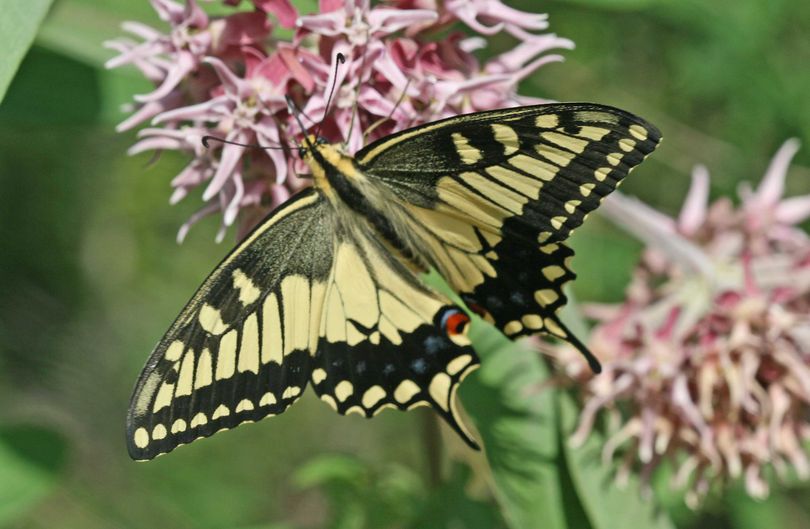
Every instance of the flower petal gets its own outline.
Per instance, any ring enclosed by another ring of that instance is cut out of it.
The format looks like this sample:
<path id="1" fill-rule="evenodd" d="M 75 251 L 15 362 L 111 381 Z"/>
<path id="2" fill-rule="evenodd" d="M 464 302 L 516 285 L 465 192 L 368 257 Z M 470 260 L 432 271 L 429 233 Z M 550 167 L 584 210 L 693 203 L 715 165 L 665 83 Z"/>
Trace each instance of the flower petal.
<path id="1" fill-rule="evenodd" d="M 698 165 L 693 169 L 691 185 L 679 215 L 677 224 L 681 232 L 687 235 L 693 235 L 706 220 L 709 194 L 709 174 L 707 168 L 702 165 Z"/>
<path id="2" fill-rule="evenodd" d="M 758 207 L 766 208 L 773 207 L 782 197 L 784 190 L 784 184 L 788 167 L 792 159 L 800 147 L 799 139 L 793 138 L 788 140 L 782 145 L 773 158 L 760 184 L 755 193 L 755 199 Z"/>

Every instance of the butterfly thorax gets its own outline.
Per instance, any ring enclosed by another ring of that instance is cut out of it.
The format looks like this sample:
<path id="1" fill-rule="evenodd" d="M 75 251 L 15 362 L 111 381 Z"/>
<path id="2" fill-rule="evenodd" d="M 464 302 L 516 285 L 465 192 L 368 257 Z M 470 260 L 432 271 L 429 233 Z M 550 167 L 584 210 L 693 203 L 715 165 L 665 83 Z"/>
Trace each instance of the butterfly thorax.
<path id="1" fill-rule="evenodd" d="M 323 192 L 338 213 L 346 212 L 347 207 L 353 214 L 362 216 L 387 243 L 409 262 L 422 269 L 428 268 L 421 252 L 408 235 L 409 231 L 404 222 L 400 221 L 399 211 L 374 181 L 368 178 L 354 158 L 346 153 L 338 144 L 312 144 L 307 148 L 304 160 L 311 168 L 315 188 Z M 353 224 L 349 220 L 346 224 Z"/>

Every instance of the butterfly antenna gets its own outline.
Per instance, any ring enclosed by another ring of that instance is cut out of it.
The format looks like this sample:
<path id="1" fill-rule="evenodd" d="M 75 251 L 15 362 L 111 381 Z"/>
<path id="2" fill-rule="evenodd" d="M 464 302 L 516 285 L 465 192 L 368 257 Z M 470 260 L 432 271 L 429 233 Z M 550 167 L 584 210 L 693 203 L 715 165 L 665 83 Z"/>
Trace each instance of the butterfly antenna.
<path id="1" fill-rule="evenodd" d="M 334 79 L 329 93 L 321 122 L 318 127 L 315 134 L 316 138 L 319 137 L 321 130 L 326 119 L 328 117 L 330 104 L 337 84 L 337 77 L 339 66 L 345 63 L 345 56 L 341 53 L 337 53 L 336 58 L 337 63 L 334 69 Z"/>
<path id="2" fill-rule="evenodd" d="M 288 112 L 293 116 L 299 127 L 303 140 L 306 144 L 308 148 L 312 148 L 313 145 L 308 136 L 306 132 L 307 130 L 301 121 L 299 113 L 296 111 L 296 107 L 291 97 L 289 95 L 285 96 L 288 107 Z"/>
<path id="3" fill-rule="evenodd" d="M 305 113 L 298 105 L 295 101 L 290 98 L 286 98 L 288 99 L 288 104 L 291 105 L 298 115 L 300 115 L 307 119 L 311 124 L 315 124 L 317 122 L 314 120 Z"/>
<path id="4" fill-rule="evenodd" d="M 255 143 L 248 144 L 225 139 L 210 135 L 202 136 L 201 143 L 206 148 L 210 148 L 210 142 L 212 141 L 249 148 L 255 148 L 265 150 L 285 150 L 289 147 L 281 146 L 268 146 Z"/>
<path id="5" fill-rule="evenodd" d="M 351 138 L 355 122 L 358 118 L 359 94 L 361 86 L 362 78 L 359 78 L 355 88 L 354 106 L 353 104 L 349 130 L 346 135 L 345 142 L 347 145 Z M 365 71 L 367 47 L 364 47 L 362 57 L 361 56 L 360 76 Z M 367 28 L 366 33 L 366 43 L 369 39 L 369 32 Z"/>

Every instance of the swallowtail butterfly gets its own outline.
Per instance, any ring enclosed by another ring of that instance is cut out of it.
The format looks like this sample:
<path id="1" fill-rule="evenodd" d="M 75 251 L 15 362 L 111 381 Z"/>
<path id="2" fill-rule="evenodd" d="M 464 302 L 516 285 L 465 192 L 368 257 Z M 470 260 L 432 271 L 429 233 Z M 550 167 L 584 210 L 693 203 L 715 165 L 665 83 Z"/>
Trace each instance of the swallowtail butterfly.
<path id="1" fill-rule="evenodd" d="M 441 120 L 390 135 L 367 146 L 352 157 L 339 146 L 308 136 L 300 148 L 313 176 L 313 184 L 274 211 L 221 262 L 193 296 L 151 354 L 133 393 L 127 421 L 128 448 L 132 458 L 144 460 L 239 424 L 282 413 L 311 386 L 320 399 L 340 414 L 356 413 L 370 418 L 386 408 L 406 409 L 428 404 L 473 447 L 477 446 L 459 418 L 454 398 L 459 383 L 480 363 L 467 335 L 470 311 L 476 311 L 511 338 L 543 332 L 568 341 L 590 355 L 555 315 L 566 301 L 562 286 L 575 277 L 568 264 L 573 253 L 564 240 L 660 141 L 658 129 L 626 111 L 594 104 L 552 104 L 481 112 Z M 431 269 L 437 270 L 465 303 L 462 307 L 421 281 L 422 274 Z"/>

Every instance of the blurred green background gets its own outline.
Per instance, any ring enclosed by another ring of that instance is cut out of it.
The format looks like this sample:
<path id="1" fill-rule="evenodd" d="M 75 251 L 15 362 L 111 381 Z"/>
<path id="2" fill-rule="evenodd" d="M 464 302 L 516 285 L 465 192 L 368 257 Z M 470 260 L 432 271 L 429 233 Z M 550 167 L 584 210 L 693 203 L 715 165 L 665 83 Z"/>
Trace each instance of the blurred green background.
<path id="1" fill-rule="evenodd" d="M 159 26 L 146 0 L 57 0 L 41 26 L 0 107 L 0 489 L 0 527 L 89 529 L 117 527 L 218 528 L 465 528 L 532 527 L 532 517 L 510 510 L 554 503 L 568 527 L 610 528 L 614 522 L 585 517 L 588 502 L 577 498 L 558 458 L 540 469 L 551 487 L 513 475 L 535 453 L 509 452 L 493 464 L 497 489 L 482 457 L 467 454 L 441 433 L 430 415 L 421 410 L 405 414 L 388 412 L 373 420 L 338 416 L 309 395 L 284 416 L 222 434 L 146 464 L 129 461 L 124 444 L 124 420 L 131 388 L 151 348 L 195 288 L 230 245 L 213 243 L 217 220 L 209 219 L 193 229 L 182 247 L 174 244 L 177 227 L 199 206 L 196 197 L 169 208 L 169 182 L 186 161 L 170 152 L 151 166 L 147 155 L 130 158 L 124 153 L 135 135 L 114 133 L 113 126 L 123 118 L 118 107 L 149 87 L 133 70 L 104 71 L 102 63 L 112 55 L 100 43 L 120 34 L 119 23 L 130 18 Z M 711 170 L 713 195 L 732 194 L 741 180 L 758 181 L 771 156 L 785 139 L 794 136 L 810 145 L 810 3 L 799 0 L 579 0 L 523 1 L 508 4 L 550 14 L 551 30 L 576 42 L 565 63 L 546 66 L 524 85 L 522 93 L 562 100 L 587 100 L 619 106 L 642 115 L 660 127 L 666 137 L 660 150 L 630 178 L 624 190 L 674 214 L 687 188 L 692 165 L 703 162 Z M 677 493 L 658 492 L 662 517 L 651 528 L 810 528 L 810 487 L 778 486 L 768 502 L 753 502 L 734 485 L 725 495 L 713 495 L 700 513 L 685 510 Z M 580 300 L 619 300 L 640 246 L 597 217 L 575 235 L 577 282 L 573 290 Z M 471 375 L 462 395 L 469 407 L 488 405 L 495 382 L 514 379 L 507 370 Z M 790 175 L 788 193 L 810 192 L 810 148 L 802 150 Z M 527 441 L 534 450 L 564 451 L 562 440 L 528 428 Z M 510 351 L 489 360 L 532 362 L 536 355 Z M 478 346 L 495 350 L 511 347 L 486 334 Z M 48 7 L 44 2 L 14 2 L 22 10 Z M 501 38 L 492 43 L 492 53 L 515 43 Z M 543 517 L 534 527 L 554 527 L 554 521 Z M 636 502 L 638 493 L 631 490 L 622 501 Z M 315 2 L 295 2 L 310 11 Z M 519 500 L 501 497 L 511 489 Z M 1 33 L 19 29 L 0 24 Z"/>

